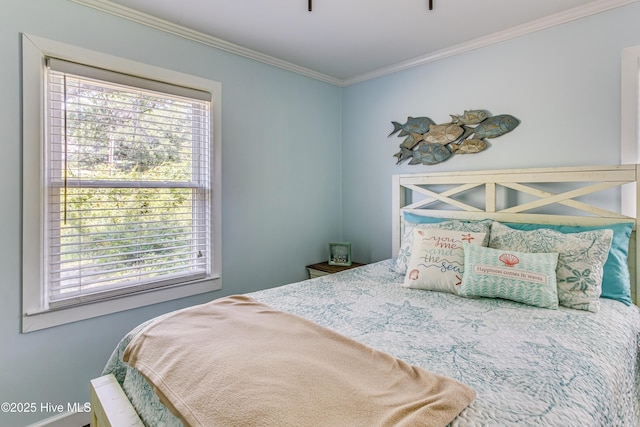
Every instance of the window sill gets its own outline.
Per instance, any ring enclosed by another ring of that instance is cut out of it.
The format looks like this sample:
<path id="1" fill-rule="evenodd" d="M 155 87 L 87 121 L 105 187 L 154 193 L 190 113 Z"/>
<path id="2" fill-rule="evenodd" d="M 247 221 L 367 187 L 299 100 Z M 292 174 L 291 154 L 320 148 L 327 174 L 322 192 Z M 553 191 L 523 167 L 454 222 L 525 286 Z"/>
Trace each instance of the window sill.
<path id="1" fill-rule="evenodd" d="M 145 306 L 191 296 L 209 292 L 221 289 L 221 277 L 215 277 L 192 282 L 192 283 L 151 290 L 135 294 L 68 308 L 40 312 L 31 314 L 23 313 L 22 320 L 22 332 L 26 333 L 61 325 Z"/>

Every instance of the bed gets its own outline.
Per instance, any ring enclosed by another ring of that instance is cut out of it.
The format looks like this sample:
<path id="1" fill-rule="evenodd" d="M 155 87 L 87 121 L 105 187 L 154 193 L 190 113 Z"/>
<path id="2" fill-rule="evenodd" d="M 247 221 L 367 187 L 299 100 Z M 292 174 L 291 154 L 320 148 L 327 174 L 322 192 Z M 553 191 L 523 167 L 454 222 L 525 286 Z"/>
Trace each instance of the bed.
<path id="1" fill-rule="evenodd" d="M 637 304 L 636 251 L 637 165 L 603 166 L 405 174 L 392 177 L 392 258 L 347 271 L 248 294 L 225 304 L 259 303 L 260 309 L 304 320 L 394 361 L 415 373 L 425 371 L 468 388 L 455 389 L 455 394 L 474 391 L 451 419 L 440 425 L 463 426 L 493 425 L 506 426 L 640 426 L 640 369 L 639 358 L 640 316 Z M 139 325 L 124 337 L 108 360 L 102 376 L 91 381 L 93 426 L 175 426 L 184 424 L 166 405 L 169 393 L 160 384 L 149 385 L 149 370 L 143 374 L 125 362 L 142 335 L 184 314 L 170 313 Z M 199 425 L 359 425 L 347 417 L 339 424 L 328 415 L 320 422 L 273 422 L 277 414 L 267 411 L 264 418 L 217 424 L 206 420 Z M 246 405 L 232 405 L 231 416 L 254 410 L 249 401 L 266 400 L 257 388 L 241 396 Z M 312 384 L 326 384 L 319 379 L 307 378 L 306 387 L 296 393 L 309 397 L 304 404 L 325 399 L 316 395 Z M 186 358 L 169 350 L 150 359 L 165 357 L 154 370 Z M 221 382 L 214 390 L 204 390 L 214 396 L 237 393 Z M 290 358 L 307 357 L 304 348 L 291 348 Z M 623 206 L 617 212 L 600 206 L 611 206 L 611 200 L 622 200 Z M 355 371 L 335 362 L 338 377 Z M 370 376 L 380 383 L 388 376 L 371 369 Z M 303 408 L 289 394 L 284 406 Z M 449 256 L 455 252 L 464 268 L 457 268 Z M 315 410 L 340 413 L 334 402 L 333 407 Z M 354 403 L 347 398 L 341 398 L 345 408 Z M 174 412 L 181 404 L 169 403 Z M 434 264 L 443 274 L 434 273 Z M 217 361 L 207 371 L 216 370 Z M 391 421 L 383 425 L 402 425 Z"/>

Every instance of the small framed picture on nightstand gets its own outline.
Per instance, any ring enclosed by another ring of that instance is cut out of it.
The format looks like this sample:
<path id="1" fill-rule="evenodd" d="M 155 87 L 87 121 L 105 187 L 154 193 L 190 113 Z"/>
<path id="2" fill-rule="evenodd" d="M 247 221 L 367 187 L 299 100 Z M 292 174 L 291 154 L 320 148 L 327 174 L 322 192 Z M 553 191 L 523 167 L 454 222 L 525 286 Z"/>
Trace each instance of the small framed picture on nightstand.
<path id="1" fill-rule="evenodd" d="M 330 242 L 329 245 L 329 258 L 328 263 L 329 265 L 344 266 L 351 266 L 352 262 L 351 257 L 351 244 L 346 242 Z"/>

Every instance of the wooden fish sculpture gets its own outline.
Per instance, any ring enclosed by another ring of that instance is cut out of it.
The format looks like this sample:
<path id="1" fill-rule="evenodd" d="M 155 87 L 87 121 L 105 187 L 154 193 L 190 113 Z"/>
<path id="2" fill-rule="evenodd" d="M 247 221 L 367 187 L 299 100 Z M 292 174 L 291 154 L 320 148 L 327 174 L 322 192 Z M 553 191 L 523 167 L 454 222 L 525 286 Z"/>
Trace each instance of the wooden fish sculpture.
<path id="1" fill-rule="evenodd" d="M 455 141 L 464 133 L 464 128 L 458 125 L 454 124 L 442 124 L 440 125 L 431 125 L 429 128 L 429 132 L 423 135 L 424 139 L 427 143 L 433 143 L 442 144 L 446 145 Z"/>
<path id="2" fill-rule="evenodd" d="M 409 158 L 405 156 L 402 150 L 401 151 L 394 154 L 393 156 L 396 157 L 396 165 L 398 165 Z"/>
<path id="3" fill-rule="evenodd" d="M 513 130 L 519 125 L 520 121 L 516 118 L 510 115 L 499 115 L 488 118 L 474 128 L 474 132 L 473 139 L 494 138 L 501 136 Z"/>
<path id="4" fill-rule="evenodd" d="M 471 154 L 480 152 L 487 148 L 488 144 L 484 140 L 478 139 L 468 139 L 459 144 L 452 144 L 452 148 L 456 154 Z"/>
<path id="5" fill-rule="evenodd" d="M 427 132 L 429 130 L 429 126 L 436 123 L 427 117 L 408 117 L 407 122 L 403 124 L 393 121 L 391 122 L 395 129 L 388 135 L 390 136 L 400 131 L 399 136 L 404 136 L 408 135 L 413 132 L 414 133 L 422 134 Z"/>
<path id="6" fill-rule="evenodd" d="M 409 165 L 422 164 L 430 165 L 439 163 L 447 159 L 451 156 L 451 151 L 444 145 L 437 143 L 421 143 L 418 148 L 412 151 L 412 158 Z"/>
<path id="7" fill-rule="evenodd" d="M 404 140 L 400 145 L 400 151 L 393 156 L 397 158 L 396 165 L 408 160 L 410 165 L 419 164 L 432 165 L 446 160 L 454 154 L 471 154 L 483 151 L 491 145 L 484 138 L 497 138 L 515 129 L 521 123 L 518 119 L 510 115 L 505 114 L 491 117 L 487 110 L 465 110 L 463 115 L 450 114 L 452 122 L 441 124 L 437 124 L 427 117 L 408 117 L 404 124 L 392 121 L 394 129 L 388 136 L 398 133 L 400 137 L 405 136 Z"/>
<path id="8" fill-rule="evenodd" d="M 400 145 L 401 148 L 413 149 L 418 143 L 424 139 L 423 134 L 419 134 L 417 133 L 411 132 Z"/>
<path id="9" fill-rule="evenodd" d="M 397 158 L 396 165 L 398 165 L 407 160 L 413 158 L 413 152 L 412 148 L 408 148 L 402 145 L 401 143 L 400 147 L 400 151 L 393 155 Z M 417 145 L 417 143 L 412 145 L 412 147 L 416 145 Z M 407 137 L 408 140 L 411 137 Z"/>
<path id="10" fill-rule="evenodd" d="M 413 155 L 412 151 L 407 149 L 401 148 L 401 151 L 393 155 L 397 158 L 396 165 L 398 165 L 412 157 Z"/>
<path id="11" fill-rule="evenodd" d="M 450 115 L 452 119 L 452 123 L 459 124 L 468 125 L 472 125 L 480 123 L 488 118 L 488 113 L 484 110 L 465 110 L 463 116 L 455 115 Z"/>

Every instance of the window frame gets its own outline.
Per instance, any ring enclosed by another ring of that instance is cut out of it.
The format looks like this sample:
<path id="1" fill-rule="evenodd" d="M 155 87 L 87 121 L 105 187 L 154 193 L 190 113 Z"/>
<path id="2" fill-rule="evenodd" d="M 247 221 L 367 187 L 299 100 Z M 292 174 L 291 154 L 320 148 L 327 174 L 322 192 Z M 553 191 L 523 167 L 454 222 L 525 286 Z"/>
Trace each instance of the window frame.
<path id="1" fill-rule="evenodd" d="M 22 33 L 22 98 L 23 106 L 22 219 L 22 332 L 24 333 L 140 307 L 221 289 L 221 84 L 207 79 L 133 61 Z M 45 60 L 47 56 L 141 77 L 194 88 L 211 93 L 210 124 L 211 133 L 210 162 L 211 193 L 209 198 L 211 219 L 211 273 L 202 279 L 114 298 L 66 308 L 45 309 L 45 289 L 43 275 L 45 270 L 44 247 L 44 220 L 45 210 L 43 168 L 44 164 L 45 112 Z"/>
<path id="2" fill-rule="evenodd" d="M 622 49 L 621 58 L 621 164 L 634 164 L 640 162 L 640 44 Z M 626 186 L 621 188 L 621 213 L 636 217 L 636 204 L 628 202 L 636 199 L 636 191 L 640 191 L 632 186 Z"/>

